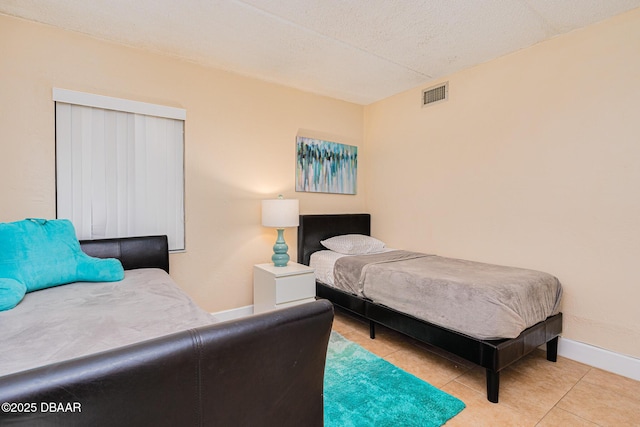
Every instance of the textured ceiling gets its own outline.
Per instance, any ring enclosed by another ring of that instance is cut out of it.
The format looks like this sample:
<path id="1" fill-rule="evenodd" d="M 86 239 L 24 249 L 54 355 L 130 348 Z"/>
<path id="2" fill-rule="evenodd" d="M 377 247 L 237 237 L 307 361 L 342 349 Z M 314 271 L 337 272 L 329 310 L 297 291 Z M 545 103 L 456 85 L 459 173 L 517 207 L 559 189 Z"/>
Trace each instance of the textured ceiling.
<path id="1" fill-rule="evenodd" d="M 361 104 L 367 104 L 447 75 L 640 6 L 639 0 L 294 0 L 0 0 L 0 13 L 49 24 L 100 38 L 171 55 L 201 64 Z"/>

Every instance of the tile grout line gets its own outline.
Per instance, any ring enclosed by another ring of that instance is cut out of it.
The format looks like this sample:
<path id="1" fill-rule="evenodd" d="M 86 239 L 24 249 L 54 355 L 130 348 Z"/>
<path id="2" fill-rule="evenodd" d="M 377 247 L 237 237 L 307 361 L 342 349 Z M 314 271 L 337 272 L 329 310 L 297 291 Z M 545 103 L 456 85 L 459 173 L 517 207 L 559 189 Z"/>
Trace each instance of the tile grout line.
<path id="1" fill-rule="evenodd" d="M 567 392 L 562 395 L 558 400 L 543 416 L 536 424 L 536 426 L 543 421 L 546 416 L 554 409 L 561 410 L 593 424 L 600 426 L 601 425 L 593 421 L 587 419 L 566 409 L 560 408 L 559 409 L 558 405 L 578 384 L 582 381 L 593 368 L 589 366 L 589 369 L 571 386 Z"/>

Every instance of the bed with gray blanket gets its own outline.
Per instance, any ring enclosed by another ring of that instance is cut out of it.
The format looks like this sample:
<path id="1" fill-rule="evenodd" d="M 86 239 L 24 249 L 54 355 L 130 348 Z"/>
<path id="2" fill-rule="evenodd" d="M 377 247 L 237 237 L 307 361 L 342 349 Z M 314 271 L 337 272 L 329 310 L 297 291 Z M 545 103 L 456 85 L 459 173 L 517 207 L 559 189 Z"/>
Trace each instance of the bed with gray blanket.
<path id="1" fill-rule="evenodd" d="M 332 305 L 324 300 L 226 322 L 219 322 L 195 304 L 169 276 L 169 259 L 166 235 L 79 242 L 83 252 L 95 258 L 117 258 L 125 269 L 124 280 L 111 282 L 77 282 L 29 292 L 15 308 L 0 312 L 0 402 L 0 425 L 33 426 L 47 425 L 82 426 L 177 426 L 240 425 L 323 426 L 323 382 L 326 351 L 333 317 Z"/>
<path id="2" fill-rule="evenodd" d="M 38 367 L 163 336 L 175 332 L 217 323 L 215 318 L 200 308 L 184 293 L 164 269 L 147 269 L 125 270 L 125 277 L 122 281 L 89 283 L 81 282 L 45 289 L 27 294 L 24 300 L 12 310 L 0 312 L 0 342 L 11 343 L 20 350 L 0 352 L 0 376 Z"/>
<path id="3" fill-rule="evenodd" d="M 368 254 L 342 254 L 327 250 L 320 242 L 336 236 L 356 234 L 370 236 L 370 216 L 366 214 L 346 214 L 342 215 L 301 215 L 298 237 L 298 262 L 312 266 L 316 269 L 317 285 L 317 296 L 329 299 L 335 304 L 370 320 L 372 339 L 375 335 L 375 324 L 381 324 L 438 347 L 486 368 L 487 380 L 487 398 L 497 404 L 500 371 L 541 345 L 547 343 L 547 358 L 552 361 L 556 360 L 558 339 L 562 325 L 562 316 L 559 310 L 562 288 L 558 280 L 550 274 L 533 270 L 495 265 L 400 250 L 386 250 Z"/>
<path id="4" fill-rule="evenodd" d="M 559 312 L 562 288 L 557 278 L 547 273 L 533 270 L 496 265 L 399 250 L 393 250 L 380 253 L 339 257 L 334 264 L 334 287 L 358 295 L 415 317 L 479 339 L 492 340 L 517 337 L 524 330 Z M 322 252 L 315 252 L 311 258 L 311 267 L 315 256 Z"/>

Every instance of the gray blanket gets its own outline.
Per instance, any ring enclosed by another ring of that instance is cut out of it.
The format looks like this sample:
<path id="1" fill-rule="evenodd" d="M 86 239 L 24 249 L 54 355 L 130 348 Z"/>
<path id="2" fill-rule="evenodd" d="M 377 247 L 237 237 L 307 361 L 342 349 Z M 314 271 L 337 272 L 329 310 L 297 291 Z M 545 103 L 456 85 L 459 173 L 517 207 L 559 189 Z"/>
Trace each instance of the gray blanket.
<path id="1" fill-rule="evenodd" d="M 335 287 L 359 295 L 397 310 L 446 328 L 480 339 L 515 338 L 525 329 L 558 312 L 562 293 L 560 282 L 553 275 L 533 270 L 495 265 L 404 251 L 392 251 L 379 254 L 343 257 L 336 261 L 334 272 Z"/>
<path id="2" fill-rule="evenodd" d="M 124 281 L 92 283 L 79 282 L 29 293 L 17 307 L 0 313 L 0 342 L 2 346 L 0 353 L 0 376 L 32 368 L 126 345 L 187 329 L 214 323 L 214 317 L 197 306 L 183 293 L 167 273 L 159 269 L 126 270 Z"/>

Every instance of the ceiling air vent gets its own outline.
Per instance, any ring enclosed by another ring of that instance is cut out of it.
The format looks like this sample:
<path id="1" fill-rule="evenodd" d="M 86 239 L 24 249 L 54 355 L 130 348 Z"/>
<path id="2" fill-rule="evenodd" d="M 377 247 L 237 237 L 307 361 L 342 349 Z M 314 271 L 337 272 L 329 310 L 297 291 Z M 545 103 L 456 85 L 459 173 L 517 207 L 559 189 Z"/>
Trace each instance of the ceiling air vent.
<path id="1" fill-rule="evenodd" d="M 444 101 L 448 99 L 448 82 L 430 88 L 422 90 L 422 107 L 429 105 L 439 102 Z"/>

